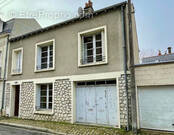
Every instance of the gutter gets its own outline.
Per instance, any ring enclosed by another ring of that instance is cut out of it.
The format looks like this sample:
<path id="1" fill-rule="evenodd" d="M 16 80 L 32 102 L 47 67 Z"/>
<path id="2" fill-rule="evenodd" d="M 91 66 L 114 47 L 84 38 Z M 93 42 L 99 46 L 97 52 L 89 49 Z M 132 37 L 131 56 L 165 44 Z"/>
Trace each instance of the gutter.
<path id="1" fill-rule="evenodd" d="M 124 66 L 123 64 L 124 68 L 124 72 L 125 86 L 126 92 L 127 104 L 126 108 L 127 106 L 127 131 L 131 130 L 129 128 L 129 108 L 128 93 L 128 86 L 127 71 L 128 67 L 127 66 L 127 42 L 126 27 L 126 23 L 125 23 L 126 21 L 125 16 L 126 18 L 125 10 L 125 6 L 121 6 L 122 20 L 122 28 L 123 32 L 122 30 L 123 36 L 122 34 L 123 38 L 123 48 Z"/>
<path id="2" fill-rule="evenodd" d="M 9 36 L 8 34 L 6 48 L 5 59 L 4 72 L 3 81 L 3 85 L 2 98 L 1 112 L 1 114 L 3 114 L 3 110 L 5 109 L 4 101 L 5 97 L 5 91 L 6 81 L 6 77 L 7 73 L 6 75 L 7 71 L 7 68 L 8 56 L 9 40 Z"/>

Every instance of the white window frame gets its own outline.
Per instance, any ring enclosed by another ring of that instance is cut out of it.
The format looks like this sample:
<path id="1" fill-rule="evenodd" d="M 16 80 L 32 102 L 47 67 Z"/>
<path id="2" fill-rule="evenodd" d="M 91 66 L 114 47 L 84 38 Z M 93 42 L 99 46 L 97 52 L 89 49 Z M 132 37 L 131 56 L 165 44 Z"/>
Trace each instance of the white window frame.
<path id="1" fill-rule="evenodd" d="M 34 85 L 34 113 L 37 114 L 42 114 L 53 115 L 54 113 L 54 84 L 55 82 L 54 81 L 44 80 L 41 81 L 41 80 L 37 81 L 36 81 Z M 37 111 L 36 107 L 37 103 L 37 97 L 38 99 L 37 94 L 39 84 L 40 85 L 44 85 L 45 84 L 52 84 L 52 109 L 38 109 Z"/>
<path id="2" fill-rule="evenodd" d="M 48 71 L 55 70 L 55 39 L 50 39 L 52 40 L 43 41 L 45 42 L 40 42 L 35 45 L 35 67 L 34 70 L 35 68 L 34 72 L 43 72 Z M 50 42 L 53 42 L 53 67 L 51 68 L 41 69 L 37 69 L 38 59 L 38 48 L 44 46 L 48 46 L 46 44 L 52 43 Z"/>
<path id="3" fill-rule="evenodd" d="M 4 78 L 3 77 L 3 73 L 2 71 L 3 69 L 2 70 L 3 66 L 3 51 L 0 47 L 0 79 Z"/>
<path id="4" fill-rule="evenodd" d="M 12 52 L 12 61 L 11 65 L 12 63 L 11 68 L 11 74 L 14 75 L 18 75 L 22 74 L 23 70 L 23 48 L 16 48 L 18 49 L 13 49 Z M 16 60 L 15 53 L 19 51 L 21 51 L 21 63 L 20 67 L 21 71 L 19 72 L 14 72 L 14 69 L 17 67 L 14 67 L 15 65 Z"/>
<path id="5" fill-rule="evenodd" d="M 78 67 L 92 66 L 97 65 L 106 64 L 108 63 L 108 59 L 107 46 L 107 27 L 105 26 L 100 26 L 102 27 L 95 28 L 81 32 L 78 33 Z M 105 55 L 105 61 L 103 61 L 95 62 L 95 61 L 91 63 L 83 64 L 81 63 L 81 59 L 83 59 L 82 48 L 83 47 L 82 44 L 82 36 L 87 35 L 94 34 L 98 32 L 102 31 L 100 32 L 102 32 L 102 52 L 104 57 Z"/>

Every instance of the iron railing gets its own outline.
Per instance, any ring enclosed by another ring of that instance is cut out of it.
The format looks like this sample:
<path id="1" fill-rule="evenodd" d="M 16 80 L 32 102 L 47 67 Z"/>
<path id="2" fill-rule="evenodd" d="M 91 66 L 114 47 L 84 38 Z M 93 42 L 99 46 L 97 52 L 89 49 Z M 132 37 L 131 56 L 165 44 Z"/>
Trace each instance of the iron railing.
<path id="1" fill-rule="evenodd" d="M 99 56 L 97 57 L 93 57 L 89 58 L 91 57 L 81 59 L 81 64 L 87 64 L 99 62 L 105 62 L 106 58 L 105 56 Z"/>

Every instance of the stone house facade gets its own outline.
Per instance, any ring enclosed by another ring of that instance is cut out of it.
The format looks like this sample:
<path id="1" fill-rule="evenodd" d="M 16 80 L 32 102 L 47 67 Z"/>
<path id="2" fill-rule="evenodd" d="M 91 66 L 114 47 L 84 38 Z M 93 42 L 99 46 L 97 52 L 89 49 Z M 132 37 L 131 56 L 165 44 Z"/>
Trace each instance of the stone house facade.
<path id="1" fill-rule="evenodd" d="M 61 121 L 73 123 L 82 123 L 98 125 L 104 125 L 116 127 L 126 127 L 131 122 L 130 99 L 130 77 L 129 70 L 124 73 L 124 63 L 129 67 L 129 44 L 126 42 L 127 49 L 126 50 L 128 61 L 124 62 L 124 55 L 123 51 L 124 39 L 129 36 L 127 28 L 128 28 L 127 15 L 127 3 L 125 2 L 114 5 L 94 12 L 90 1 L 85 8 L 85 15 L 35 31 L 10 39 L 10 46 L 8 68 L 8 79 L 6 87 L 5 104 L 6 115 L 11 117 L 14 116 L 25 119 L 56 121 Z M 133 18 L 134 49 L 135 61 L 138 65 L 138 46 L 135 19 Z M 18 61 L 18 57 L 14 58 L 19 50 L 22 55 L 20 62 L 21 68 L 21 72 L 12 72 L 17 70 L 14 61 Z M 89 7 L 90 14 L 86 15 L 86 11 Z M 127 74 L 127 84 L 126 81 L 125 74 Z M 126 84 L 129 87 L 126 90 Z M 125 29 L 125 34 L 123 29 Z"/>

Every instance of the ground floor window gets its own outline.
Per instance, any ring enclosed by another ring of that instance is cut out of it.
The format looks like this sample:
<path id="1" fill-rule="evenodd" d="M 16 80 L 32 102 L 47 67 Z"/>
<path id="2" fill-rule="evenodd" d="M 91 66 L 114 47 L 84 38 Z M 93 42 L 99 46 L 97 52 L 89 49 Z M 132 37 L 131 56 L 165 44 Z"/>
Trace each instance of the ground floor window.
<path id="1" fill-rule="evenodd" d="M 37 85 L 37 97 L 36 95 L 37 100 L 36 98 L 37 102 L 36 109 L 52 109 L 52 105 L 53 107 L 52 102 L 53 88 L 53 84 L 41 84 Z"/>

